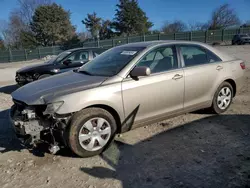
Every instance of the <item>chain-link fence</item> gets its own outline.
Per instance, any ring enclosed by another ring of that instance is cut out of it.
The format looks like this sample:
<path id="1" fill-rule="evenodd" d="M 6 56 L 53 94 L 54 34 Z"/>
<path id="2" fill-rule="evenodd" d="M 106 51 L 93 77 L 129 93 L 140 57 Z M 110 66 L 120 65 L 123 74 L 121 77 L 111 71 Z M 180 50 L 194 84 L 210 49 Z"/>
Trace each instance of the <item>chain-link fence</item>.
<path id="1" fill-rule="evenodd" d="M 8 49 L 4 51 L 0 51 L 0 63 L 9 62 L 25 61 L 35 59 L 40 59 L 49 55 L 56 55 L 63 51 L 62 50 L 60 47 L 61 46 L 54 46 L 52 47 L 47 47 L 31 49 L 27 49 L 15 50 Z"/>
<path id="2" fill-rule="evenodd" d="M 239 33 L 244 34 L 250 34 L 250 28 L 238 28 L 236 29 L 215 30 L 201 31 L 181 32 L 177 33 L 165 34 L 154 34 L 152 35 L 134 36 L 120 38 L 117 38 L 106 40 L 95 41 L 86 43 L 83 44 L 84 47 L 104 47 L 109 48 L 120 45 L 129 43 L 138 42 L 148 41 L 159 40 L 180 40 L 197 41 L 207 43 L 221 42 L 225 42 L 231 45 L 231 41 L 234 35 Z"/>
<path id="3" fill-rule="evenodd" d="M 215 30 L 201 31 L 183 32 L 167 34 L 156 34 L 139 36 L 121 37 L 112 39 L 89 42 L 86 42 L 79 46 L 85 47 L 97 47 L 110 48 L 124 44 L 136 42 L 148 41 L 159 40 L 182 40 L 197 41 L 206 43 L 223 42 L 227 42 L 231 44 L 231 41 L 234 35 L 240 33 L 244 34 L 246 33 L 250 34 L 250 28 L 239 28 L 235 29 Z M 63 51 L 60 46 L 56 46 L 52 47 L 46 47 L 27 50 L 28 49 L 17 50 L 13 50 L 9 49 L 5 51 L 0 51 L 0 63 L 6 62 L 10 62 L 23 61 L 34 59 L 39 59 L 44 57 L 48 55 L 56 55 Z M 74 47 L 79 47 L 78 45 Z"/>

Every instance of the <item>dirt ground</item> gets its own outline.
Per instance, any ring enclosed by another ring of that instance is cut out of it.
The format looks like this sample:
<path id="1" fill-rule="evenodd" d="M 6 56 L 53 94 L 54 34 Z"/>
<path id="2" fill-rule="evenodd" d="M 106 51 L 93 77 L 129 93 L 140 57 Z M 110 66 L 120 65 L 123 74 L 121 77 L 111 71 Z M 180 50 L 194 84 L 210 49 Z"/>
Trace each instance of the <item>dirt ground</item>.
<path id="1" fill-rule="evenodd" d="M 105 187 L 110 188 L 121 187 L 126 188 L 143 187 L 141 188 L 154 187 L 158 188 L 167 187 L 250 187 L 250 66 L 250 46 L 241 46 L 231 47 L 220 47 L 218 48 L 246 61 L 248 68 L 245 75 L 245 83 L 243 88 L 234 100 L 232 105 L 228 111 L 222 115 L 204 114 L 201 112 L 190 113 L 155 124 L 151 125 L 147 125 L 124 134 L 117 138 L 110 148 L 101 155 L 85 159 L 76 157 L 70 151 L 65 149 L 56 155 L 52 155 L 41 151 L 30 151 L 21 147 L 15 137 L 8 121 L 8 110 L 12 103 L 10 94 L 16 87 L 13 82 L 6 83 L 0 87 L 0 188 L 29 188 L 34 187 L 45 188 L 49 187 L 68 188 L 82 187 L 93 188 Z"/>

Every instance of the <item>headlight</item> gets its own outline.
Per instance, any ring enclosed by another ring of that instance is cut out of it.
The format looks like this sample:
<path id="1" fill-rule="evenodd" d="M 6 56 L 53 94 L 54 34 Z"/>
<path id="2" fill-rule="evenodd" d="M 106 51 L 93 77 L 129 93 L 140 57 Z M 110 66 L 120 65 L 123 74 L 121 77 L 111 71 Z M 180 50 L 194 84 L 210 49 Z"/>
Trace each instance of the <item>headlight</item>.
<path id="1" fill-rule="evenodd" d="M 57 73 L 61 70 L 59 69 L 54 69 L 52 70 L 50 70 L 52 71 L 50 72 Z"/>
<path id="2" fill-rule="evenodd" d="M 43 111 L 44 116 L 46 114 L 52 114 L 58 111 L 61 106 L 62 106 L 64 102 L 62 101 L 58 101 L 60 102 L 56 102 L 48 104 L 44 112 Z"/>

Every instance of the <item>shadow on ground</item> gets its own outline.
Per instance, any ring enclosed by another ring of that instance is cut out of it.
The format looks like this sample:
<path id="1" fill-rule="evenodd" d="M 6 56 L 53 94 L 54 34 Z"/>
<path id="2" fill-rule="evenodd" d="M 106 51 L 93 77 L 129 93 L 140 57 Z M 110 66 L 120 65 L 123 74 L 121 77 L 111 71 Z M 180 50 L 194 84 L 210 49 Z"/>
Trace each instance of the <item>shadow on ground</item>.
<path id="1" fill-rule="evenodd" d="M 106 151 L 101 156 L 112 168 L 97 167 L 89 168 L 80 168 L 81 171 L 95 177 L 116 179 L 122 182 L 123 188 L 138 187 L 155 187 L 159 188 L 164 187 L 250 187 L 250 115 L 223 115 L 219 116 L 213 116 L 189 123 L 177 128 L 161 133 L 134 145 L 128 145 L 121 142 L 116 142 Z"/>
<path id="2" fill-rule="evenodd" d="M 0 111 L 0 153 L 4 153 L 10 151 L 19 151 L 23 148 L 20 144 L 19 140 L 17 139 L 13 130 L 11 126 L 10 122 L 8 118 L 9 110 L 3 110 L 5 111 Z"/>
<path id="3" fill-rule="evenodd" d="M 0 93 L 3 93 L 10 94 L 17 89 L 18 89 L 18 87 L 15 83 L 14 85 L 11 85 L 0 87 Z"/>

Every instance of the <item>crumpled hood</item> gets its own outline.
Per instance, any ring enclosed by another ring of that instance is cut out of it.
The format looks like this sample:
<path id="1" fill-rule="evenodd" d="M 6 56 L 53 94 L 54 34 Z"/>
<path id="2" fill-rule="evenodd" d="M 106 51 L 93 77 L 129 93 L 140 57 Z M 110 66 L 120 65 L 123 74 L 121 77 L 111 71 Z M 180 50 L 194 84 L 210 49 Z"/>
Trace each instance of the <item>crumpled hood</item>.
<path id="1" fill-rule="evenodd" d="M 71 93 L 80 91 L 94 87 L 99 85 L 104 81 L 108 78 L 107 77 L 95 76 L 86 75 L 84 74 L 71 71 L 64 73 L 54 76 L 49 77 L 44 79 L 33 82 L 22 87 L 18 89 L 11 94 L 13 99 L 24 102 L 28 105 L 34 105 L 45 104 L 49 101 L 56 97 Z"/>
<path id="2" fill-rule="evenodd" d="M 34 69 L 36 69 L 40 67 L 48 66 L 48 63 L 38 63 L 40 64 L 31 65 L 24 67 L 18 70 L 17 69 L 17 73 L 19 73 L 31 71 Z"/>

